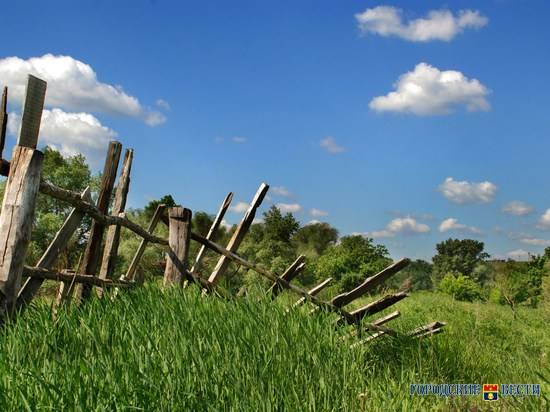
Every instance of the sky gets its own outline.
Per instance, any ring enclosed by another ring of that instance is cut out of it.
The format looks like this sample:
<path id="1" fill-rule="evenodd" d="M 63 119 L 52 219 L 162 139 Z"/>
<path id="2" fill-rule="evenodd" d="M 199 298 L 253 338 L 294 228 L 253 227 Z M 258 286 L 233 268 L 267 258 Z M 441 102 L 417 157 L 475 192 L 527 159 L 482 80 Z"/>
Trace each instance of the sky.
<path id="1" fill-rule="evenodd" d="M 0 86 L 9 86 L 9 151 L 15 142 L 27 74 L 33 74 L 49 82 L 39 141 L 68 154 L 85 153 L 95 171 L 100 170 L 109 140 L 115 139 L 135 150 L 129 205 L 137 208 L 168 193 L 187 208 L 215 213 L 227 192 L 236 192 L 232 208 L 225 221 L 236 224 L 262 181 L 272 186 L 261 212 L 273 204 L 293 213 L 302 224 L 323 220 L 338 228 L 340 235 L 361 234 L 387 246 L 392 256 L 431 259 L 437 243 L 448 238 L 473 238 L 484 242 L 491 257 L 524 259 L 550 245 L 550 47 L 549 2 L 520 0 L 455 1 L 394 1 L 390 2 L 317 0 L 243 1 L 50 1 L 5 2 L 0 30 Z"/>

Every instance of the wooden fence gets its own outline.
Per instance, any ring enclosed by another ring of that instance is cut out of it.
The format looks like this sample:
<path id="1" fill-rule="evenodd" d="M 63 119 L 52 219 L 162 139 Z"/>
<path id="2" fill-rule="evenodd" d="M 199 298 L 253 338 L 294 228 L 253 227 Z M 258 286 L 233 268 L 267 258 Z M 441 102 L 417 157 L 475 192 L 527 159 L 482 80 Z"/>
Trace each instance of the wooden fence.
<path id="1" fill-rule="evenodd" d="M 353 311 L 344 308 L 374 290 L 410 263 L 408 259 L 399 260 L 354 288 L 327 301 L 321 299 L 316 295 L 332 282 L 330 277 L 308 291 L 292 283 L 305 266 L 305 256 L 299 256 L 280 276 L 238 255 L 238 249 L 254 220 L 256 213 L 267 193 L 269 185 L 262 183 L 226 247 L 212 241 L 232 200 L 232 192 L 224 199 L 206 237 L 193 232 L 191 227 L 192 211 L 186 208 L 158 206 L 148 227 L 144 229 L 126 217 L 124 211 L 130 184 L 133 150 L 126 150 L 116 189 L 115 182 L 123 145 L 113 141 L 109 145 L 96 204 L 92 201 L 89 187 L 80 193 L 61 188 L 41 179 L 43 154 L 36 150 L 47 83 L 29 74 L 19 135 L 10 161 L 4 160 L 2 154 L 4 148 L 7 119 L 7 88 L 4 89 L 0 111 L 0 174 L 7 176 L 5 191 L 0 217 L 0 321 L 14 316 L 32 301 L 46 279 L 61 282 L 55 304 L 60 305 L 73 298 L 81 302 L 91 298 L 94 288 L 101 297 L 104 288 L 114 287 L 122 289 L 141 285 L 145 278 L 139 270 L 139 262 L 148 244 L 157 244 L 166 248 L 165 286 L 182 286 L 187 282 L 196 283 L 206 292 L 228 297 L 229 293 L 218 284 L 231 262 L 249 269 L 270 280 L 272 284 L 267 293 L 274 299 L 286 288 L 301 297 L 287 310 L 292 310 L 308 302 L 316 306 L 311 312 L 322 310 L 335 313 L 338 317 L 337 325 L 355 325 L 356 330 L 344 338 L 362 336 L 354 345 L 364 343 L 385 335 L 396 336 L 397 332 L 383 325 L 400 316 L 398 310 L 375 321 L 363 322 L 364 317 L 371 317 L 409 296 L 404 292 L 387 295 Z M 38 192 L 70 204 L 73 209 L 35 267 L 25 265 L 25 257 L 30 240 L 36 200 Z M 59 255 L 65 248 L 86 214 L 93 219 L 83 258 L 77 270 L 51 270 Z M 122 226 L 143 238 L 126 273 L 118 279 L 112 279 Z M 201 263 L 207 249 L 220 255 L 215 268 L 207 279 L 200 275 Z M 441 332 L 445 323 L 434 322 L 409 332 L 412 337 L 430 336 Z M 192 266 L 188 268 L 190 241 L 198 242 L 201 246 Z M 154 231 L 159 222 L 166 224 L 170 232 L 167 239 L 154 235 Z"/>

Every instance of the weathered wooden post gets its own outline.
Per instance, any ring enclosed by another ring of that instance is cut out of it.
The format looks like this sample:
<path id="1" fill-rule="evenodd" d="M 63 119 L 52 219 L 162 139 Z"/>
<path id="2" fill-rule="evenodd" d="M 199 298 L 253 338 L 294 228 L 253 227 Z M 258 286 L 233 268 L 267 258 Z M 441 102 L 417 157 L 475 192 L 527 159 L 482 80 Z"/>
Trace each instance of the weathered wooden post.
<path id="1" fill-rule="evenodd" d="M 121 143 L 115 141 L 111 141 L 109 146 L 102 177 L 100 190 L 97 202 L 97 207 L 101 213 L 107 214 L 114 184 L 122 147 Z M 96 275 L 97 268 L 101 254 L 101 243 L 105 229 L 105 225 L 94 220 L 91 229 L 81 266 L 78 272 L 87 275 Z M 76 300 L 84 300 L 90 297 L 92 287 L 88 284 L 79 284 L 75 289 Z"/>
<path id="2" fill-rule="evenodd" d="M 39 188 L 43 158 L 43 154 L 36 149 L 47 83 L 29 74 L 20 131 L 17 144 L 14 148 L 0 215 L 0 318 L 13 314 L 21 283 L 26 253 L 30 241 L 35 208 L 36 198 Z"/>
<path id="3" fill-rule="evenodd" d="M 7 106 L 8 88 L 4 87 L 0 109 L 0 160 L 2 157 L 5 144 L 6 131 L 8 119 Z"/>
<path id="4" fill-rule="evenodd" d="M 187 262 L 189 250 L 191 229 L 191 222 L 192 214 L 191 210 L 181 207 L 173 207 L 169 209 L 169 248 L 167 254 L 167 260 L 164 277 L 164 285 L 183 285 L 184 279 L 194 280 L 187 277 Z"/>
<path id="5" fill-rule="evenodd" d="M 118 225 L 111 225 L 107 230 L 103 255 L 102 262 L 99 274 L 99 278 L 104 279 L 111 278 L 115 267 L 119 244 L 121 227 Z M 111 214 L 117 216 L 124 212 L 130 183 L 130 175 L 133 157 L 133 149 L 126 150 L 122 170 L 119 179 Z M 98 294 L 102 296 L 102 290 L 98 288 Z"/>

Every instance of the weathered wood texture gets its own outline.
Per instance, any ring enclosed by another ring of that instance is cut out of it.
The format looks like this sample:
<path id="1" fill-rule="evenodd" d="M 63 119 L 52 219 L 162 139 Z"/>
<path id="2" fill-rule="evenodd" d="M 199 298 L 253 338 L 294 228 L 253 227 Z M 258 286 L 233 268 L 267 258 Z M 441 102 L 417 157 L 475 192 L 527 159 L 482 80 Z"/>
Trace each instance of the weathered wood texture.
<path id="1" fill-rule="evenodd" d="M 290 282 L 300 273 L 304 266 L 305 256 L 301 254 L 285 271 L 279 278 L 285 280 L 288 282 Z M 268 291 L 268 294 L 271 294 L 272 298 L 275 298 L 284 288 L 280 286 L 278 282 L 274 282 Z"/>
<path id="2" fill-rule="evenodd" d="M 164 285 L 183 285 L 184 279 L 188 279 L 187 270 L 187 262 L 189 250 L 191 227 L 192 212 L 188 209 L 181 207 L 173 207 L 169 209 L 169 248 L 167 254 L 167 259 L 164 277 Z"/>
<path id="3" fill-rule="evenodd" d="M 226 249 L 231 252 L 236 252 L 253 222 L 257 210 L 265 197 L 269 188 L 268 184 L 262 183 L 259 188 L 242 220 L 228 243 Z M 219 260 L 208 280 L 214 285 L 225 272 L 231 261 L 226 256 L 222 256 Z"/>
<path id="4" fill-rule="evenodd" d="M 150 242 L 146 239 L 144 237 L 141 241 L 124 277 L 125 279 L 130 280 L 135 280 L 139 284 L 143 283 L 144 277 L 142 273 L 139 273 L 136 275 L 137 268 L 139 267 L 139 263 L 147 245 Z M 147 232 L 151 234 L 153 233 L 166 207 L 167 206 L 163 204 L 159 204 L 153 216 L 147 229 Z"/>
<path id="5" fill-rule="evenodd" d="M 97 201 L 97 209 L 104 215 L 108 213 L 109 204 L 116 176 L 122 145 L 117 141 L 110 142 L 103 172 L 99 194 Z M 91 229 L 90 233 L 79 272 L 86 275 L 96 275 L 98 265 L 101 254 L 101 243 L 105 229 L 105 225 L 101 221 L 94 220 Z M 89 298 L 91 293 L 91 288 L 89 284 L 80 284 L 75 290 L 76 300 L 85 300 Z"/>
<path id="6" fill-rule="evenodd" d="M 313 296 L 317 295 L 319 293 L 331 283 L 333 279 L 331 278 L 327 278 L 322 282 L 314 287 L 308 291 L 309 294 Z M 291 306 L 291 310 L 298 307 L 302 305 L 306 302 L 306 298 L 302 297 Z"/>
<path id="7" fill-rule="evenodd" d="M 46 82 L 32 75 L 28 75 L 28 79 L 26 88 L 25 99 L 21 121 L 21 127 L 17 143 L 17 145 L 35 149 L 37 145 L 38 138 L 47 85 Z"/>
<path id="8" fill-rule="evenodd" d="M 25 266 L 25 275 L 35 278 L 46 279 L 64 282 L 67 283 L 75 283 L 86 284 L 91 286 L 106 287 L 130 287 L 134 286 L 134 282 L 106 279 L 101 279 L 95 276 L 75 273 L 60 272 L 43 268 L 27 266 Z"/>
<path id="9" fill-rule="evenodd" d="M 403 299 L 407 297 L 407 293 L 403 292 L 398 293 L 389 295 L 383 297 L 360 308 L 349 313 L 354 317 L 357 323 L 361 321 L 365 316 L 369 316 L 379 312 L 389 307 Z"/>
<path id="10" fill-rule="evenodd" d="M 48 247 L 36 265 L 38 267 L 48 269 L 54 264 L 62 251 L 66 249 L 68 243 L 72 236 L 80 225 L 84 215 L 80 210 L 72 209 L 72 210 Z M 29 303 L 42 285 L 44 278 L 31 277 L 27 279 L 24 285 L 21 289 L 17 301 L 17 306 L 22 307 Z M 88 186 L 81 194 L 81 199 L 91 202 L 91 191 Z"/>
<path id="11" fill-rule="evenodd" d="M 418 337 L 426 335 L 435 330 L 441 329 L 447 324 L 443 322 L 436 321 L 423 326 L 419 327 L 408 333 L 408 335 L 414 337 Z"/>
<path id="12" fill-rule="evenodd" d="M 105 243 L 101 265 L 99 273 L 99 278 L 103 279 L 112 278 L 116 263 L 120 238 L 121 225 L 112 225 L 107 229 L 107 233 L 105 237 Z M 112 208 L 112 214 L 119 216 L 124 212 L 130 184 L 130 176 L 133 157 L 133 149 L 126 150 L 121 173 L 119 179 Z M 101 289 L 97 291 L 101 296 Z"/>
<path id="13" fill-rule="evenodd" d="M 397 273 L 404 268 L 411 262 L 406 258 L 400 260 L 386 268 L 377 274 L 366 279 L 363 283 L 352 290 L 334 297 L 331 302 L 334 306 L 342 307 L 348 304 L 369 292 L 373 291 L 376 287 L 380 285 L 389 278 Z"/>
<path id="14" fill-rule="evenodd" d="M 207 240 L 212 240 L 221 224 L 226 213 L 230 205 L 233 198 L 233 194 L 234 193 L 230 192 L 223 201 L 213 222 L 206 237 Z M 201 245 L 196 257 L 193 265 L 190 271 L 194 273 L 200 271 L 200 265 L 203 257 L 207 250 L 205 246 Z"/>
<path id="15" fill-rule="evenodd" d="M 381 326 L 399 317 L 400 316 L 400 312 L 399 311 L 395 311 L 387 315 L 372 322 L 372 324 L 377 326 Z M 357 336 L 361 332 L 358 328 L 342 338 L 344 340 Z M 368 341 L 370 337 L 359 343 L 365 343 L 365 341 Z M 365 328 L 366 331 L 370 330 L 367 328 Z"/>
<path id="16" fill-rule="evenodd" d="M 15 308 L 17 297 L 21 284 L 24 261 L 30 240 L 35 209 L 36 198 L 38 191 L 43 160 L 43 154 L 35 149 L 19 146 L 15 146 L 12 159 L 10 173 L 6 183 L 0 218 L 0 317 L 11 314 Z"/>
<path id="17" fill-rule="evenodd" d="M 5 140 L 8 120 L 7 105 L 8 92 L 8 88 L 4 86 L 0 108 L 0 158 L 2 158 L 5 145 Z"/>

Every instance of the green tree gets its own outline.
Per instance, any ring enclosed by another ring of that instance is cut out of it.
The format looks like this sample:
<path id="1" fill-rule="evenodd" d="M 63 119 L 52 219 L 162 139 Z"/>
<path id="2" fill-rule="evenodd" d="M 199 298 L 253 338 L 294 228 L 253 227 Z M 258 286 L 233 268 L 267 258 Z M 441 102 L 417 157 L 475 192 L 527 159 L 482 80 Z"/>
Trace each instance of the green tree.
<path id="1" fill-rule="evenodd" d="M 482 299 L 482 292 L 479 285 L 471 279 L 459 273 L 449 273 L 444 276 L 439 285 L 439 288 L 442 292 L 452 296 L 457 300 L 464 301 L 472 301 Z"/>
<path id="2" fill-rule="evenodd" d="M 489 256 L 484 250 L 484 243 L 476 240 L 468 239 L 458 240 L 460 239 L 449 239 L 436 245 L 437 254 L 433 258 L 433 275 L 434 283 L 438 284 L 446 274 L 461 274 L 481 283 L 485 282 L 486 269 L 478 268 Z"/>
<path id="3" fill-rule="evenodd" d="M 146 218 L 150 220 L 153 217 L 154 213 L 159 205 L 162 204 L 166 205 L 168 208 L 171 207 L 177 206 L 176 202 L 170 194 L 164 196 L 157 200 L 153 200 L 149 201 L 147 205 L 144 207 L 143 212 Z"/>
<path id="4" fill-rule="evenodd" d="M 411 262 L 408 266 L 399 272 L 388 281 L 391 286 L 397 289 L 405 289 L 413 291 L 422 290 L 429 290 L 433 288 L 432 275 L 432 269 L 433 265 L 430 263 L 420 259 Z"/>
<path id="5" fill-rule="evenodd" d="M 338 231 L 327 223 L 313 223 L 300 228 L 295 234 L 293 238 L 297 248 L 298 254 L 303 254 L 311 258 L 316 258 L 323 254 L 328 247 L 336 243 L 338 239 Z"/>

